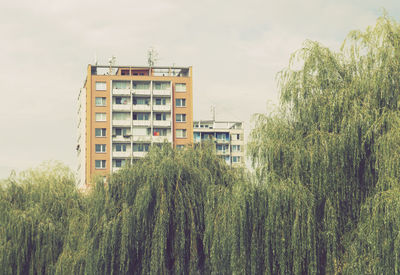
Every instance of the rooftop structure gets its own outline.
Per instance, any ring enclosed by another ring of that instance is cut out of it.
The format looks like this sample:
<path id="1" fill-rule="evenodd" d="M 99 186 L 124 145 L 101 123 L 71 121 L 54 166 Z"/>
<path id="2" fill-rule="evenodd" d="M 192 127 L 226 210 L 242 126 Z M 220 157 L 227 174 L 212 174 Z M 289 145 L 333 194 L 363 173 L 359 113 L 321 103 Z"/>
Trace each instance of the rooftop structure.
<path id="1" fill-rule="evenodd" d="M 90 183 L 94 175 L 106 175 L 121 168 L 125 163 L 144 156 L 152 145 L 167 142 L 176 147 L 181 147 L 193 142 L 192 67 L 165 67 L 88 65 L 87 76 L 78 98 L 78 144 L 77 148 L 79 161 L 78 168 L 78 178 L 81 185 Z"/>

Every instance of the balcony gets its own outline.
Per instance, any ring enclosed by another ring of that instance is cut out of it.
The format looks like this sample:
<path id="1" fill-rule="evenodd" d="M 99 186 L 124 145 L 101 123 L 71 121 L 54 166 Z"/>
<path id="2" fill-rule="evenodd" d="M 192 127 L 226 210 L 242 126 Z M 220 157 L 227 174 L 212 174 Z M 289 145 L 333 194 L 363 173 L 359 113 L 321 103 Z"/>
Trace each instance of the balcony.
<path id="1" fill-rule="evenodd" d="M 115 136 L 113 135 L 112 141 L 115 142 L 119 142 L 126 143 L 131 141 L 131 139 L 130 135 L 120 136 Z"/>
<path id="2" fill-rule="evenodd" d="M 117 172 L 119 170 L 123 168 L 121 167 L 113 167 L 112 170 L 113 172 Z"/>
<path id="3" fill-rule="evenodd" d="M 120 89 L 114 88 L 113 91 L 113 95 L 129 95 L 131 94 L 131 90 L 129 89 Z"/>
<path id="4" fill-rule="evenodd" d="M 170 111 L 171 109 L 171 105 L 169 104 L 167 105 L 153 105 L 153 111 Z"/>
<path id="5" fill-rule="evenodd" d="M 135 136 L 132 136 L 132 141 L 135 142 L 151 142 L 151 136 L 144 135 L 140 136 L 136 135 L 138 136 L 133 135 Z"/>
<path id="6" fill-rule="evenodd" d="M 132 110 L 135 111 L 150 111 L 150 105 L 144 105 L 138 104 L 136 105 L 132 105 Z"/>
<path id="7" fill-rule="evenodd" d="M 150 124 L 150 120 L 133 120 L 133 126 L 148 126 L 149 128 Z"/>
<path id="8" fill-rule="evenodd" d="M 217 155 L 229 155 L 230 154 L 229 150 L 218 150 L 216 151 Z"/>
<path id="9" fill-rule="evenodd" d="M 148 89 L 134 89 L 133 92 L 134 95 L 149 95 L 150 97 L 150 90 Z"/>
<path id="10" fill-rule="evenodd" d="M 130 112 L 130 104 L 113 104 L 113 111 L 123 111 Z"/>
<path id="11" fill-rule="evenodd" d="M 128 147 L 126 152 L 119 152 L 113 151 L 113 157 L 118 158 L 127 158 L 131 157 L 130 152 L 130 147 Z"/>
<path id="12" fill-rule="evenodd" d="M 171 125 L 171 121 L 167 120 L 154 120 L 153 122 L 153 126 L 156 127 L 170 127 Z"/>
<path id="13" fill-rule="evenodd" d="M 142 158 L 146 156 L 147 152 L 133 152 L 133 157 L 136 158 Z"/>
<path id="14" fill-rule="evenodd" d="M 228 144 L 230 141 L 226 139 L 215 139 L 216 143 L 219 144 Z"/>
<path id="15" fill-rule="evenodd" d="M 153 90 L 153 95 L 160 96 L 171 96 L 171 91 L 173 90 L 169 89 L 165 89 L 167 90 Z"/>
<path id="16" fill-rule="evenodd" d="M 129 120 L 113 120 L 112 123 L 113 126 L 129 126 L 130 128 L 131 124 L 131 121 Z"/>
<path id="17" fill-rule="evenodd" d="M 169 135 L 165 136 L 153 136 L 152 138 L 153 142 L 159 143 L 163 143 L 164 141 L 171 142 L 172 142 L 172 135 Z"/>

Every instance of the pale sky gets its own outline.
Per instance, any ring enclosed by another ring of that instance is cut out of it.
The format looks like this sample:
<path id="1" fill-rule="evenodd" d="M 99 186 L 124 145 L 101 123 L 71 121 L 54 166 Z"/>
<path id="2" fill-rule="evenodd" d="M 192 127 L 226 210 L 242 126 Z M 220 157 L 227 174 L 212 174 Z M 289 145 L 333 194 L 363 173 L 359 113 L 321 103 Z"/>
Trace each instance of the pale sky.
<path id="1" fill-rule="evenodd" d="M 58 0 L 19 0 L 0 2 L 0 88 L 2 96 L 0 112 L 0 179 L 8 177 L 12 169 L 18 171 L 37 166 L 44 161 L 59 160 L 76 170 L 77 164 L 76 151 L 77 123 L 77 96 L 85 78 L 87 65 L 94 62 L 96 55 L 100 64 L 105 64 L 113 54 L 117 57 L 116 65 L 146 65 L 147 50 L 152 46 L 158 51 L 160 59 L 157 66 L 193 66 L 194 119 L 211 119 L 210 106 L 215 104 L 217 120 L 238 120 L 246 122 L 246 132 L 248 134 L 250 118 L 255 113 L 264 113 L 271 104 L 277 104 L 279 97 L 275 78 L 276 73 L 287 66 L 290 54 L 300 48 L 306 39 L 316 40 L 333 49 L 338 49 L 349 30 L 362 29 L 375 23 L 376 18 L 382 14 L 381 9 L 385 8 L 390 16 L 400 22 L 400 0 L 326 0 L 263 0 L 222 0 L 218 1 L 164 0 L 143 1 L 131 0 L 96 1 Z"/>

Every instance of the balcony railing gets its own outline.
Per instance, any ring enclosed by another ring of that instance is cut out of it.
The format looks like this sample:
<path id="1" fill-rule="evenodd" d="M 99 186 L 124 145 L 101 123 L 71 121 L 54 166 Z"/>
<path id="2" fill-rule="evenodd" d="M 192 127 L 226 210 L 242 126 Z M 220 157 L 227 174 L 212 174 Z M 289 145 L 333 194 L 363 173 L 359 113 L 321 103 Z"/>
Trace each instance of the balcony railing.
<path id="1" fill-rule="evenodd" d="M 170 111 L 171 109 L 171 105 L 169 104 L 167 105 L 153 105 L 153 111 Z"/>
<path id="2" fill-rule="evenodd" d="M 113 95 L 130 95 L 131 91 L 130 89 L 120 89 L 114 88 L 113 91 Z"/>
<path id="3" fill-rule="evenodd" d="M 127 135 L 123 136 L 113 136 L 112 141 L 115 142 L 129 142 L 131 141 L 131 137 L 130 135 Z"/>
<path id="4" fill-rule="evenodd" d="M 149 135 L 150 136 L 146 136 L 148 135 L 140 136 L 135 135 L 133 136 L 132 137 L 133 142 L 150 142 L 152 137 Z"/>
<path id="5" fill-rule="evenodd" d="M 130 152 L 130 147 L 129 149 L 128 147 L 126 152 L 117 152 L 115 151 L 111 154 L 113 154 L 113 157 L 122 158 L 127 158 L 131 157 Z"/>
<path id="6" fill-rule="evenodd" d="M 125 111 L 130 112 L 130 104 L 113 104 L 113 111 Z"/>
<path id="7" fill-rule="evenodd" d="M 154 120 L 153 122 L 153 126 L 158 127 L 170 127 L 171 125 L 171 121 L 167 120 L 163 121 L 165 120 Z"/>
<path id="8" fill-rule="evenodd" d="M 144 105 L 138 104 L 136 105 L 132 105 L 132 110 L 135 111 L 150 111 L 150 105 Z"/>
<path id="9" fill-rule="evenodd" d="M 133 92 L 134 95 L 150 95 L 150 90 L 148 89 L 134 89 Z"/>
<path id="10" fill-rule="evenodd" d="M 171 89 L 167 89 L 165 90 L 153 90 L 153 95 L 164 96 L 170 96 L 171 94 L 172 89 L 171 91 Z"/>
<path id="11" fill-rule="evenodd" d="M 133 157 L 136 158 L 142 158 L 146 156 L 147 152 L 133 152 Z"/>
<path id="12" fill-rule="evenodd" d="M 131 124 L 130 120 L 113 120 L 112 122 L 113 126 L 130 126 Z"/>
<path id="13" fill-rule="evenodd" d="M 165 141 L 170 142 L 172 142 L 172 135 L 168 135 L 166 136 L 153 136 L 152 138 L 153 142 L 162 143 Z"/>
<path id="14" fill-rule="evenodd" d="M 133 126 L 150 126 L 150 120 L 133 120 Z"/>

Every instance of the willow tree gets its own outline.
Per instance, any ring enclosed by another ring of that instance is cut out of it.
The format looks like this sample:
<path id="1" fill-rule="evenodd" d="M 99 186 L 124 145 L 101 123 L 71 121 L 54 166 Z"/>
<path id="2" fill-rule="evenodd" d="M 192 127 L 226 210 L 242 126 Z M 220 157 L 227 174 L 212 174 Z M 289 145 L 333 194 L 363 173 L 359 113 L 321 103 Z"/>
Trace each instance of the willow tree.
<path id="1" fill-rule="evenodd" d="M 303 48 L 293 54 L 290 60 L 289 67 L 278 74 L 281 99 L 280 109 L 273 115 L 257 115 L 255 129 L 251 135 L 251 141 L 248 147 L 259 178 L 271 173 L 282 180 L 290 180 L 306 188 L 312 193 L 315 200 L 314 217 L 317 236 L 316 244 L 317 266 L 319 274 L 339 272 L 343 264 L 347 237 L 356 229 L 363 203 L 377 192 L 377 185 L 388 186 L 388 180 L 382 181 L 383 176 L 378 169 L 383 165 L 398 168 L 398 160 L 391 159 L 386 162 L 378 151 L 383 146 L 391 146 L 392 140 L 383 138 L 390 130 L 390 119 L 398 116 L 400 87 L 400 29 L 398 24 L 385 15 L 377 20 L 377 24 L 363 32 L 359 31 L 350 32 L 339 52 L 334 52 L 316 42 L 306 41 Z M 332 220 L 323 219 L 328 211 L 336 218 Z M 326 228 L 335 228 L 334 237 Z M 397 179 L 389 181 L 397 185 Z"/>
<path id="2" fill-rule="evenodd" d="M 76 189 L 73 174 L 69 169 L 59 164 L 45 164 L 39 168 L 22 172 L 19 176 L 14 175 L 4 181 L 4 186 L 0 188 L 0 274 L 53 274 L 59 255 L 63 250 L 63 246 L 70 217 L 74 216 L 76 212 L 80 212 L 83 204 Z"/>

